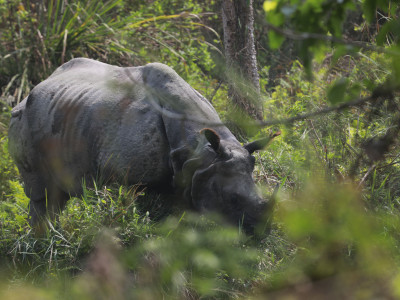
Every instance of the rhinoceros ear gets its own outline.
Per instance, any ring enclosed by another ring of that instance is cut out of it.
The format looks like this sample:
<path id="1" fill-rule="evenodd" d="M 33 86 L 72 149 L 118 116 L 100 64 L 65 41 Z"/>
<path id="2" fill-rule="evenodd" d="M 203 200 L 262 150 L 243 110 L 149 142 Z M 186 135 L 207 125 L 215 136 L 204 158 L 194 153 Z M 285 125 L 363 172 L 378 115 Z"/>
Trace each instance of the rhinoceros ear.
<path id="1" fill-rule="evenodd" d="M 218 151 L 220 146 L 220 138 L 218 134 L 213 130 L 209 128 L 205 128 L 200 131 L 201 134 L 205 134 L 204 135 L 209 143 L 210 143 L 212 148 L 216 151 Z"/>
<path id="2" fill-rule="evenodd" d="M 255 151 L 264 149 L 275 137 L 280 135 L 282 133 L 279 131 L 270 136 L 260 139 L 247 144 L 243 146 L 251 155 Z"/>

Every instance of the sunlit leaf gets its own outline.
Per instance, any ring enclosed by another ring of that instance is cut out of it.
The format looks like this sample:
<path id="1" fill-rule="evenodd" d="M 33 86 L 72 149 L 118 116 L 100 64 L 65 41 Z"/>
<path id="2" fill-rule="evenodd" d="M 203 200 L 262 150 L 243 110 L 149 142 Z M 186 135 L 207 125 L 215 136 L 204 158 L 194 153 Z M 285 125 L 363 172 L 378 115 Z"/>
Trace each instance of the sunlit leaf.
<path id="1" fill-rule="evenodd" d="M 266 1 L 264 2 L 263 7 L 266 12 L 271 12 L 269 11 L 275 10 L 278 4 L 278 1 L 274 0 L 276 1 Z"/>

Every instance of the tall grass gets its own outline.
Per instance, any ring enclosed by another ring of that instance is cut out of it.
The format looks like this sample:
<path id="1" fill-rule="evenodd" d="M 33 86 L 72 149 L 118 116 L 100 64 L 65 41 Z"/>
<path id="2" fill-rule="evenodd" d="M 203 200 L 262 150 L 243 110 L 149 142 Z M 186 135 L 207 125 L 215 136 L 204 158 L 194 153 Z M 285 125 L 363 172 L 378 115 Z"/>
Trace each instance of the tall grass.
<path id="1" fill-rule="evenodd" d="M 8 152 L 8 140 L 6 136 L 8 131 L 8 126 L 10 115 L 10 108 L 4 103 L 0 101 L 0 158 L 0 201 L 4 201 L 9 194 L 12 193 L 12 189 L 9 184 L 9 181 L 13 181 L 17 180 L 18 174 L 16 167 L 11 157 Z"/>
<path id="2" fill-rule="evenodd" d="M 0 84 L 4 86 L 3 95 L 12 95 L 17 103 L 29 92 L 30 88 L 51 74 L 57 66 L 77 55 L 107 59 L 107 55 L 123 55 L 132 51 L 120 46 L 115 36 L 117 31 L 124 26 L 123 22 L 115 18 L 115 12 L 120 4 L 121 0 L 103 1 L 87 1 L 69 2 L 64 0 L 46 1 L 47 2 L 27 1 L 8 1 L 2 4 L 2 27 L 7 29 L 2 32 L 2 41 L 0 45 L 1 60 L 0 71 Z"/>
<path id="3" fill-rule="evenodd" d="M 98 236 L 104 228 L 111 228 L 118 237 L 118 242 L 125 246 L 131 245 L 144 240 L 152 236 L 152 226 L 148 213 L 140 214 L 136 208 L 135 202 L 138 196 L 135 188 L 128 189 L 121 187 L 112 189 L 105 187 L 101 189 L 85 189 L 84 196 L 80 199 L 73 198 L 69 201 L 66 210 L 60 215 L 58 223 L 47 221 L 47 230 L 44 236 L 35 236 L 27 223 L 28 205 L 28 200 L 19 184 L 15 182 L 14 186 L 15 190 L 12 196 L 14 200 L 8 201 L 9 210 L 2 208 L 0 213 L 1 235 L 1 243 L 2 259 L 8 263 L 12 261 L 13 265 L 7 265 L 11 270 L 11 274 L 21 271 L 25 279 L 38 283 L 50 279 L 55 275 L 72 274 L 82 271 L 84 259 L 90 252 Z"/>

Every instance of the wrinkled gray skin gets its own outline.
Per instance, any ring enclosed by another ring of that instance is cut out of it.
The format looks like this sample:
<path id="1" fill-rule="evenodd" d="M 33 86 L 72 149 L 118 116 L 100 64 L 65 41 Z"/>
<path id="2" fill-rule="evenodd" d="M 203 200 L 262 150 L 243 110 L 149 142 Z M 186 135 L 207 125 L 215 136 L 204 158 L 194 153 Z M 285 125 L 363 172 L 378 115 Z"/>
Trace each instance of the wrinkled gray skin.
<path id="1" fill-rule="evenodd" d="M 16 162 L 25 183 L 25 193 L 30 199 L 30 221 L 34 226 L 47 213 L 52 216 L 63 208 L 70 195 L 79 196 L 82 192 L 82 182 L 91 183 L 93 179 L 118 182 L 122 184 L 135 184 L 140 183 L 159 190 L 172 189 L 195 208 L 200 211 L 212 210 L 220 212 L 234 223 L 244 222 L 245 227 L 250 228 L 257 222 L 266 205 L 257 193 L 252 177 L 254 159 L 246 148 L 242 146 L 225 126 L 208 126 L 221 121 L 211 104 L 171 69 L 163 64 L 153 63 L 140 67 L 122 68 L 87 59 L 78 58 L 62 65 L 47 79 L 35 87 L 27 98 L 13 109 L 9 132 L 9 149 Z"/>

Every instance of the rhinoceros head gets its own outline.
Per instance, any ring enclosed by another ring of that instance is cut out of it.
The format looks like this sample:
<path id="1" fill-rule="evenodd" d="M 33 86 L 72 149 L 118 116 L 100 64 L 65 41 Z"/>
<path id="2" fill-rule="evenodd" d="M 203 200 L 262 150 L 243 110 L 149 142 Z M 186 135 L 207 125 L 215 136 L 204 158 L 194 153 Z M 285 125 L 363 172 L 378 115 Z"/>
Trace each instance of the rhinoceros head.
<path id="1" fill-rule="evenodd" d="M 252 143 L 242 147 L 237 140 L 221 140 L 218 134 L 211 129 L 203 129 L 201 133 L 205 138 L 205 142 L 200 143 L 195 155 L 185 161 L 182 167 L 182 176 L 185 188 L 185 194 L 186 198 L 191 199 L 193 206 L 200 211 L 216 211 L 227 217 L 228 220 L 235 224 L 242 224 L 244 229 L 251 231 L 261 218 L 267 209 L 268 205 L 259 195 L 255 184 L 252 177 L 255 162 L 255 158 L 251 155 L 253 151 L 260 149 L 265 145 L 262 142 Z"/>

